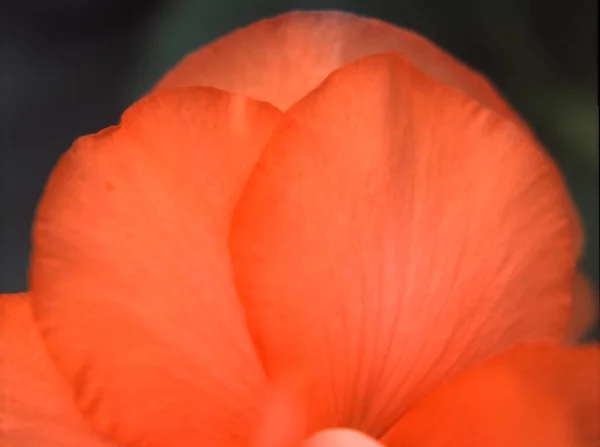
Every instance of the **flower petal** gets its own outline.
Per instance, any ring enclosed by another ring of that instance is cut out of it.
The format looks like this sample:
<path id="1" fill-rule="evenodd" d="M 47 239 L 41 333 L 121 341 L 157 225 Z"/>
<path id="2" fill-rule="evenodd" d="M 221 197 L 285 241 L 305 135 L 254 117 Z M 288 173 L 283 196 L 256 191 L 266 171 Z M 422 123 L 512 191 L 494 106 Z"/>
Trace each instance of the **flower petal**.
<path id="1" fill-rule="evenodd" d="M 71 390 L 52 364 L 33 320 L 30 298 L 25 294 L 14 295 L 0 295 L 0 440 L 4 446 L 19 447 L 43 446 L 48 447 L 108 447 L 117 445 L 101 439 L 90 429 L 81 416 L 73 400 Z"/>
<path id="2" fill-rule="evenodd" d="M 256 430 L 249 447 L 267 447 L 298 446 L 306 436 L 306 405 L 302 397 L 303 383 L 296 377 L 280 377 L 272 382 L 269 390 L 264 399 L 263 410 L 260 415 Z"/>
<path id="3" fill-rule="evenodd" d="M 450 374 L 510 346 L 526 340 L 560 340 L 564 336 L 577 251 L 570 220 L 572 210 L 563 183 L 552 161 L 511 123 L 457 91 L 427 77 L 402 56 L 393 53 L 368 57 L 342 68 L 290 110 L 257 165 L 234 216 L 231 243 L 236 278 L 252 332 L 269 372 L 302 368 L 313 378 L 311 430 L 337 425 L 356 428 L 375 437 L 381 435 L 410 404 Z"/>
<path id="4" fill-rule="evenodd" d="M 600 444 L 600 344 L 591 347 L 573 348 L 546 346 L 533 346 L 516 348 L 456 377 L 436 390 L 402 418 L 398 424 L 384 437 L 383 442 L 390 446 L 403 445 L 418 447 L 460 446 L 465 447 L 504 447 L 509 445 L 515 447 L 594 447 Z"/>
<path id="5" fill-rule="evenodd" d="M 246 445 L 254 419 L 257 392 L 264 386 L 264 373 L 248 334 L 243 310 L 236 295 L 227 244 L 232 211 L 252 168 L 281 116 L 274 107 L 208 88 L 188 88 L 151 95 L 128 109 L 119 126 L 79 140 L 63 157 L 51 177 L 35 220 L 31 281 L 36 315 L 45 340 L 61 371 L 76 389 L 77 402 L 97 428 L 125 443 L 147 446 Z"/>
<path id="6" fill-rule="evenodd" d="M 514 113 L 484 77 L 464 65 L 426 39 L 413 32 L 399 28 L 379 20 L 363 18 L 352 14 L 332 11 L 310 12 L 296 11 L 258 22 L 230 34 L 198 50 L 181 61 L 158 85 L 158 89 L 175 86 L 204 85 L 245 94 L 251 97 L 269 102 L 282 110 L 286 110 L 324 80 L 332 71 L 361 57 L 395 50 L 403 54 L 422 70 L 443 83 L 457 87 L 487 106 L 508 117 L 515 117 Z"/>

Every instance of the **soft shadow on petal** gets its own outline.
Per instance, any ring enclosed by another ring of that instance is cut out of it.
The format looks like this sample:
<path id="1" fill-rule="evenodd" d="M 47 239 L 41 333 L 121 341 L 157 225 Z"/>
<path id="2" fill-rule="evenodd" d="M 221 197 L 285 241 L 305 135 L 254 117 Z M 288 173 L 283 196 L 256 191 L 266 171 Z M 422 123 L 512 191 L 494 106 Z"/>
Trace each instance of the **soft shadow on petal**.
<path id="1" fill-rule="evenodd" d="M 554 346 L 538 346 L 518 347 L 499 356 L 450 380 L 432 393 L 405 415 L 382 441 L 389 446 L 434 447 L 458 446 L 465 447 L 594 447 L 600 444 L 600 345 L 594 345 L 578 348 L 570 348 Z"/>
<path id="2" fill-rule="evenodd" d="M 511 123 L 457 91 L 428 78 L 403 57 L 394 53 L 364 58 L 335 72 L 323 85 L 291 109 L 259 161 L 234 215 L 231 243 L 236 277 L 250 326 L 269 372 L 302 368 L 313 377 L 310 430 L 334 426 L 355 427 L 376 437 L 384 433 L 408 406 L 450 374 L 519 342 L 541 340 L 562 340 L 565 332 L 577 247 L 569 217 L 572 210 L 560 177 L 550 159 Z"/>
<path id="3" fill-rule="evenodd" d="M 600 303 L 598 294 L 591 282 L 584 274 L 578 273 L 575 278 L 572 290 L 572 303 L 571 318 L 567 333 L 566 340 L 572 342 L 577 341 L 588 334 L 588 333 L 598 321 L 599 307 Z"/>
<path id="4" fill-rule="evenodd" d="M 362 433 L 353 430 L 345 429 L 328 429 L 315 434 L 302 445 L 302 447 L 383 447 L 383 445 L 374 439 L 369 437 Z"/>
<path id="5" fill-rule="evenodd" d="M 0 444 L 7 447 L 116 447 L 116 444 L 103 440 L 93 432 L 83 419 L 76 406 L 72 396 L 72 391 L 53 365 L 34 322 L 30 300 L 26 293 L 13 295 L 0 295 Z"/>
<path id="6" fill-rule="evenodd" d="M 246 445 L 258 404 L 257 395 L 264 385 L 264 373 L 246 327 L 244 313 L 236 294 L 227 243 L 232 211 L 248 177 L 274 128 L 280 121 L 281 113 L 270 105 L 208 88 L 187 88 L 151 95 L 128 109 L 119 126 L 79 139 L 61 160 L 50 178 L 35 221 L 31 277 L 35 314 L 49 348 L 60 369 L 76 389 L 77 402 L 96 427 L 123 442 L 148 446 Z"/>
<path id="7" fill-rule="evenodd" d="M 360 17 L 349 13 L 328 11 L 314 12 L 304 12 L 296 11 L 258 22 L 236 31 L 198 50 L 181 61 L 158 85 L 158 89 L 187 85 L 205 85 L 245 94 L 251 97 L 268 102 L 285 111 L 324 80 L 332 71 L 361 57 L 391 51 L 401 52 L 418 67 L 441 82 L 457 87 L 487 106 L 508 117 L 515 117 L 514 113 L 484 77 L 464 65 L 426 39 L 411 31 L 401 29 L 379 20 Z"/>
<path id="8" fill-rule="evenodd" d="M 262 408 L 258 416 L 259 421 L 249 447 L 297 447 L 307 435 L 307 429 L 306 404 L 304 400 L 304 383 L 301 377 L 284 377 L 280 376 L 270 382 L 269 391 L 261 398 Z"/>

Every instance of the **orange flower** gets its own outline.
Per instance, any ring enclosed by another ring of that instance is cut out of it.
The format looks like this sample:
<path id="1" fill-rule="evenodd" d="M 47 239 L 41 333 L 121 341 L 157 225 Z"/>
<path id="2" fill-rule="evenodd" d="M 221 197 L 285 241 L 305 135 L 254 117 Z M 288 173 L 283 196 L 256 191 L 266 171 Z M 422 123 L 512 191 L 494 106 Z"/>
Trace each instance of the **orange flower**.
<path id="1" fill-rule="evenodd" d="M 35 220 L 30 292 L 1 298 L 2 435 L 6 446 L 252 447 L 329 446 L 592 447 L 600 441 L 600 347 L 568 347 L 565 341 L 584 331 L 594 300 L 575 270 L 582 242 L 579 224 L 559 172 L 523 122 L 484 79 L 419 36 L 380 22 L 339 13 L 294 13 L 258 23 L 223 38 L 186 58 L 152 92 L 125 112 L 120 125 L 77 140 L 52 173 Z"/>

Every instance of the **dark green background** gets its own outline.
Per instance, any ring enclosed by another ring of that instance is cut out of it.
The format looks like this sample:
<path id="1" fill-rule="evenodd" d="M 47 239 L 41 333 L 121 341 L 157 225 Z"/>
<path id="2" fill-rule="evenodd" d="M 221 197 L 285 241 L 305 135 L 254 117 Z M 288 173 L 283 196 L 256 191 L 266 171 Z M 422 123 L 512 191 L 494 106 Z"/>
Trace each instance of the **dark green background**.
<path id="1" fill-rule="evenodd" d="M 94 132 L 118 121 L 120 113 L 133 101 L 150 88 L 161 75 L 186 53 L 227 32 L 263 17 L 294 9 L 345 9 L 376 17 L 417 30 L 489 76 L 531 124 L 563 169 L 585 220 L 588 237 L 584 266 L 598 285 L 598 192 L 597 1 L 593 0 L 407 0 L 385 1 L 198 0 L 194 1 L 124 0 L 22 0 L 3 2 L 0 11 L 2 19 L 1 107 L 2 129 L 1 135 L 0 210 L 0 291 L 19 291 L 26 287 L 30 224 L 35 206 L 48 173 L 59 156 L 77 136 Z"/>

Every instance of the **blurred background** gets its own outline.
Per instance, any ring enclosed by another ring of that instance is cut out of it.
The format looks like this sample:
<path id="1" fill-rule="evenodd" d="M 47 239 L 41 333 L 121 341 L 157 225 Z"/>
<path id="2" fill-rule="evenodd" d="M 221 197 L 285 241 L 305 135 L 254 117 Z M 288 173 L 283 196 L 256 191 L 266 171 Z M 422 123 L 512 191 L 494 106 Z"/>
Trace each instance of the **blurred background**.
<path id="1" fill-rule="evenodd" d="M 30 226 L 34 210 L 46 179 L 57 159 L 79 135 L 95 132 L 118 121 L 122 111 L 151 88 L 160 76 L 188 52 L 232 30 L 261 18 L 294 9 L 340 9 L 380 18 L 398 25 L 416 30 L 488 76 L 528 121 L 563 169 L 585 222 L 588 238 L 583 267 L 598 285 L 599 256 L 598 159 L 598 75 L 597 71 L 598 7 L 597 0 L 364 0 L 311 1 L 292 0 L 7 0 L 0 7 L 2 41 L 0 67 L 1 147 L 0 172 L 0 292 L 20 291 L 26 289 Z"/>

